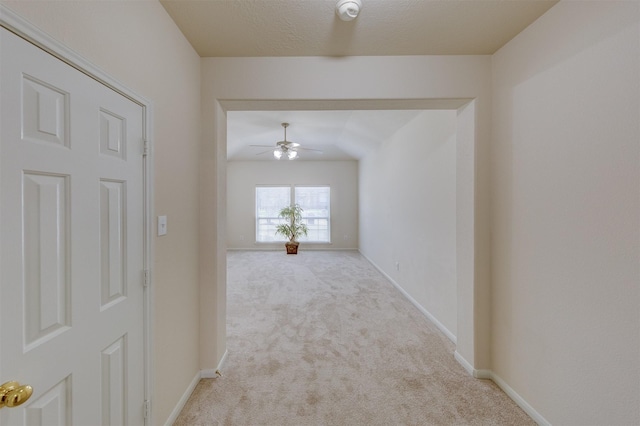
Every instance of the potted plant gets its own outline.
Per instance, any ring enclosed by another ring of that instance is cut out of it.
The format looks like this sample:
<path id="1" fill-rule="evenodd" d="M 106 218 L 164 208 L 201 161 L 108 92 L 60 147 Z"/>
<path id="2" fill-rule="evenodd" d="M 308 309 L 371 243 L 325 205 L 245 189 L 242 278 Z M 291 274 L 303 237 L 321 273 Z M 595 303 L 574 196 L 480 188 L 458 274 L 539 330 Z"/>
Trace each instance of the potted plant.
<path id="1" fill-rule="evenodd" d="M 302 213 L 303 209 L 297 204 L 282 208 L 278 216 L 285 219 L 286 223 L 279 224 L 276 228 L 276 235 L 280 234 L 289 239 L 285 244 L 287 254 L 297 254 L 299 243 L 296 239 L 301 235 L 307 235 L 308 231 L 307 225 L 302 222 Z"/>

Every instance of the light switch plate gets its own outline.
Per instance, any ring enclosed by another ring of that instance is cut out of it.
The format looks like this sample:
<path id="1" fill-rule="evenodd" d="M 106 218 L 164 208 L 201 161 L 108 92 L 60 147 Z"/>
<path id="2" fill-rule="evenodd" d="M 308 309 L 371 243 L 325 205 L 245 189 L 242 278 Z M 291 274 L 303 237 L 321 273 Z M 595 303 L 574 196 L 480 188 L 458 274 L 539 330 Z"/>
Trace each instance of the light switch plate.
<path id="1" fill-rule="evenodd" d="M 167 216 L 158 216 L 157 233 L 158 236 L 162 236 L 167 234 Z"/>

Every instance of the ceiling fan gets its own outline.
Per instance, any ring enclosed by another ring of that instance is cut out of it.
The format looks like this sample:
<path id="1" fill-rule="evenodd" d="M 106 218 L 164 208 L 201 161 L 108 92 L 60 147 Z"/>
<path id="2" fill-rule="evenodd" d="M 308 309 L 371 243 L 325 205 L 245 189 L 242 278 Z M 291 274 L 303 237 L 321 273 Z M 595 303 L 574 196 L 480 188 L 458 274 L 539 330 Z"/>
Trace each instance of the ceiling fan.
<path id="1" fill-rule="evenodd" d="M 255 155 L 261 155 L 272 151 L 275 158 L 279 160 L 284 157 L 288 158 L 289 160 L 293 160 L 298 157 L 298 150 L 314 151 L 315 152 L 322 153 L 322 151 L 316 149 L 304 148 L 300 147 L 300 144 L 291 141 L 287 141 L 286 134 L 286 130 L 290 123 L 280 123 L 284 129 L 284 140 L 277 142 L 275 148 L 271 146 L 267 145 L 249 145 L 255 147 L 268 147 L 272 149 L 261 152 Z"/>

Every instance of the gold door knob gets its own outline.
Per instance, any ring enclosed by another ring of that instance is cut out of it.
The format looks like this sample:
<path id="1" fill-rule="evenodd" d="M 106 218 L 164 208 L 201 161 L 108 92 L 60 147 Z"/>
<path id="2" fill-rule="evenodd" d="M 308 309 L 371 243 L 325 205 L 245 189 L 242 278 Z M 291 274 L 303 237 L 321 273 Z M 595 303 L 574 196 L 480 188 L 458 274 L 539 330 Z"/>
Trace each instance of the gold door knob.
<path id="1" fill-rule="evenodd" d="M 0 408 L 9 407 L 9 408 L 18 406 L 26 402 L 31 397 L 33 390 L 31 386 L 27 385 L 21 385 L 15 381 L 11 381 L 5 383 L 0 386 Z"/>

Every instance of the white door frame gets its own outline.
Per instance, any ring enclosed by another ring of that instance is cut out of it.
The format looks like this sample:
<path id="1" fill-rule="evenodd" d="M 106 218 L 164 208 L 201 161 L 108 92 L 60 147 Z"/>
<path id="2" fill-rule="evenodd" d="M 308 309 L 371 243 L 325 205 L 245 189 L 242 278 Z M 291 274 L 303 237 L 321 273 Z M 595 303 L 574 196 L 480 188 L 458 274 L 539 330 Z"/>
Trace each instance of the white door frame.
<path id="1" fill-rule="evenodd" d="M 144 193 L 143 212 L 144 234 L 143 239 L 144 251 L 143 258 L 144 268 L 146 272 L 144 294 L 144 322 L 143 326 L 144 334 L 144 400 L 150 402 L 145 411 L 145 425 L 153 424 L 151 416 L 150 401 L 152 401 L 153 371 L 152 367 L 153 317 L 153 275 L 152 271 L 154 254 L 152 245 L 153 203 L 153 189 L 152 132 L 152 123 L 153 111 L 151 102 L 118 82 L 81 56 L 39 29 L 0 3 L 0 26 L 42 49 L 72 67 L 83 73 L 142 107 L 143 115 L 143 136 L 145 140 L 145 154 L 143 158 L 143 189 Z"/>

